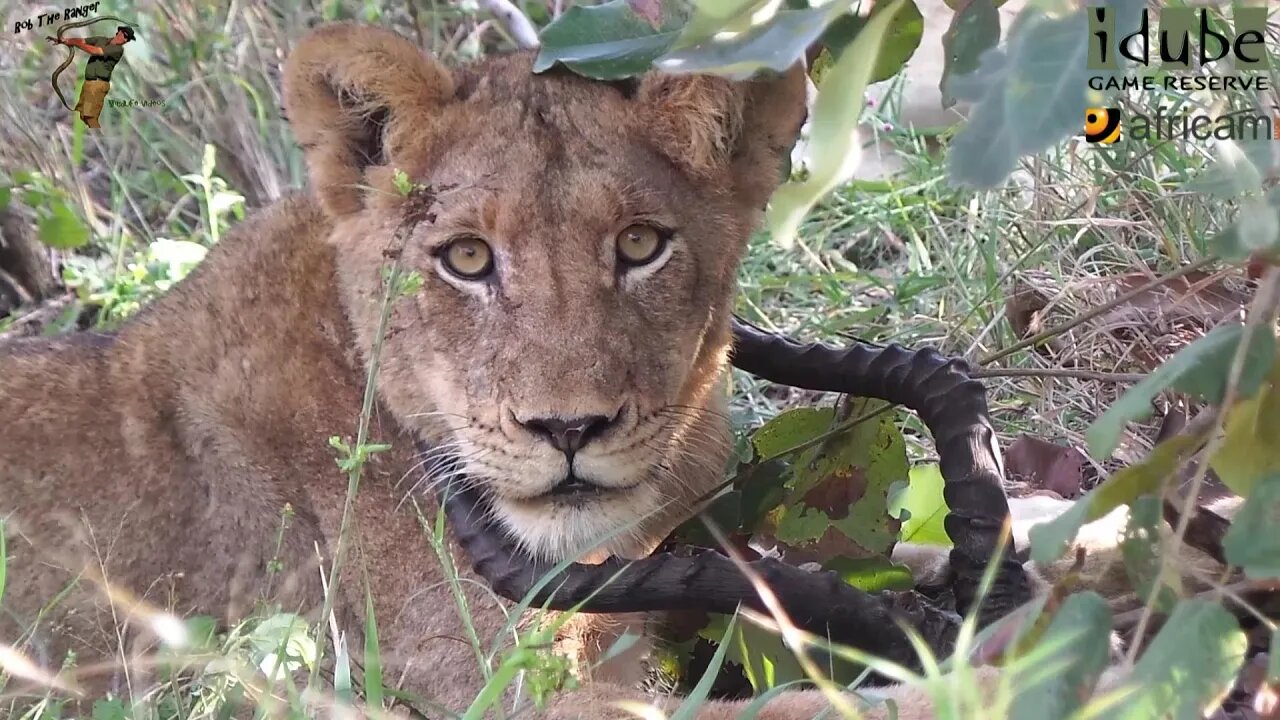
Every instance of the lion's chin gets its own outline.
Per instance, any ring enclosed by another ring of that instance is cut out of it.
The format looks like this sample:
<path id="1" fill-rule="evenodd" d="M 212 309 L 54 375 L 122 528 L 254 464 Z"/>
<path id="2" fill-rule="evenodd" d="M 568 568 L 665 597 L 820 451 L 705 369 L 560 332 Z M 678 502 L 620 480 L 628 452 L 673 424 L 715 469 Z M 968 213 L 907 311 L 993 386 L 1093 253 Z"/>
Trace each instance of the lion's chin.
<path id="1" fill-rule="evenodd" d="M 645 484 L 619 489 L 608 489 L 574 494 L 569 498 L 548 494 L 532 498 L 514 499 L 497 496 L 492 499 L 495 514 L 511 535 L 527 552 L 548 561 L 558 562 L 568 559 L 580 562 L 597 562 L 610 555 L 631 558 L 643 557 L 651 552 L 657 542 L 644 538 L 645 519 L 660 510 L 660 495 Z"/>

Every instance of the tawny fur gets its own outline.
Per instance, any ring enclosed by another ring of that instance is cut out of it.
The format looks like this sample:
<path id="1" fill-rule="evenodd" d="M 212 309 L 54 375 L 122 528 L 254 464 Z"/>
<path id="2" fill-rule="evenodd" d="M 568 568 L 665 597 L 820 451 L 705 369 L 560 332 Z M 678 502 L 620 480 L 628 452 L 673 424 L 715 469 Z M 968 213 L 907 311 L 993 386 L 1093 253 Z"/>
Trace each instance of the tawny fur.
<path id="1" fill-rule="evenodd" d="M 145 648 L 152 639 L 145 616 L 157 607 L 239 621 L 263 598 L 315 618 L 322 599 L 319 568 L 335 554 L 347 485 L 327 438 L 354 437 L 389 257 L 424 278 L 422 290 L 396 300 L 386 335 L 369 442 L 392 445 L 369 460 L 360 490 L 335 615 L 350 648 L 362 647 L 365 576 L 372 591 L 388 678 L 403 678 L 406 689 L 457 711 L 469 705 L 483 682 L 459 612 L 415 509 L 436 515 L 413 445 L 415 437 L 455 451 L 493 499 L 497 518 L 531 551 L 557 560 L 584 550 L 639 556 L 694 510 L 693 500 L 718 482 L 729 450 L 723 395 L 735 269 L 803 116 L 802 72 L 738 84 L 714 78 L 645 77 L 636 88 L 591 82 L 564 72 L 535 76 L 523 54 L 451 73 L 390 31 L 336 24 L 317 30 L 294 49 L 283 74 L 287 113 L 310 166 L 311 188 L 256 213 L 219 244 L 192 275 L 115 332 L 21 341 L 0 349 L 0 416 L 8 420 L 0 456 L 0 507 L 9 537 L 9 579 L 0 636 L 51 669 L 75 649 L 81 670 L 127 666 L 119 647 Z M 516 419 L 617 414 L 618 423 L 577 455 L 575 471 L 617 491 L 580 506 L 540 498 L 566 472 L 566 459 Z M 675 229 L 672 251 L 659 268 L 632 276 L 618 271 L 611 244 L 618 231 L 641 220 Z M 463 283 L 441 271 L 433 250 L 463 232 L 483 236 L 493 246 L 499 272 L 490 284 Z M 505 625 L 505 608 L 466 569 L 466 558 L 453 547 L 468 615 L 485 643 Z M 607 701 L 642 697 L 624 686 L 593 684 L 559 697 L 547 718 L 607 717 Z M 439 194 L 434 218 L 397 237 L 406 202 L 394 187 L 396 170 Z M 762 717 L 810 717 L 822 699 L 803 693 L 779 698 Z M 108 671 L 76 677 L 86 688 L 122 688 L 124 677 Z M 700 717 L 730 717 L 741 704 L 712 703 Z M 295 514 L 278 551 L 275 543 L 286 506 Z M 277 554 L 284 571 L 270 578 L 267 567 Z"/>

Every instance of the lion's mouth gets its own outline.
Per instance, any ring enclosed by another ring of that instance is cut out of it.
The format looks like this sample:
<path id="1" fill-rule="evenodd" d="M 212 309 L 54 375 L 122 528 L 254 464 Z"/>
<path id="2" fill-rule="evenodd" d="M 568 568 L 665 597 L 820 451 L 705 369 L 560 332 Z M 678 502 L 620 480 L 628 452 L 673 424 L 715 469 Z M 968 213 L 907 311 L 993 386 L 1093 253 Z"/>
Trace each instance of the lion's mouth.
<path id="1" fill-rule="evenodd" d="M 633 489 L 635 485 L 614 488 L 602 485 L 584 479 L 571 472 L 553 488 L 541 496 L 541 498 L 561 503 L 579 504 L 607 496 L 622 494 Z"/>

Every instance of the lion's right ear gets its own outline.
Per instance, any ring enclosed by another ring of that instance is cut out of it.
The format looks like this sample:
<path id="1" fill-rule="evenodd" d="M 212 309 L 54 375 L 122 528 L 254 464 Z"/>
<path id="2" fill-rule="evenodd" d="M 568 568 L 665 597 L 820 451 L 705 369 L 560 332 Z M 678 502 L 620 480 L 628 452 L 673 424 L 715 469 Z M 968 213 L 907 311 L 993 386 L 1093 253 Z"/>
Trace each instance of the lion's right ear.
<path id="1" fill-rule="evenodd" d="M 411 157 L 432 136 L 430 125 L 454 93 L 454 82 L 449 72 L 407 39 L 389 30 L 349 23 L 333 23 L 314 30 L 296 45 L 285 64 L 283 83 L 285 106 L 290 125 L 305 153 L 312 184 L 326 210 L 334 216 L 357 212 L 362 205 L 368 167 L 393 164 L 397 158 Z"/>

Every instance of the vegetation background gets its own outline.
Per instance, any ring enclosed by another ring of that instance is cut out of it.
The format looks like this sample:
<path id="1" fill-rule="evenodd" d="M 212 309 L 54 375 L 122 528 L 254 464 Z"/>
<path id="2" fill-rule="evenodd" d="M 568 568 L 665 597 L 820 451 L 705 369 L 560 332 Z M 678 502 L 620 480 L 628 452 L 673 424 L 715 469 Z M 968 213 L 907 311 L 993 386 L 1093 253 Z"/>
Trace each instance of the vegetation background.
<path id="1" fill-rule="evenodd" d="M 1066 0 L 1033 0 L 1015 25 L 988 0 L 900 1 L 870 47 L 867 21 L 841 31 L 831 15 L 820 22 L 828 52 L 815 66 L 839 74 L 841 52 L 862 53 L 868 77 L 818 76 L 819 94 L 844 111 L 839 128 L 864 148 L 863 172 L 839 178 L 813 209 L 800 201 L 793 232 L 774 221 L 754 238 L 741 271 L 737 312 L 754 323 L 801 339 L 930 345 L 969 360 L 985 383 L 1008 465 L 1009 493 L 1080 499 L 1056 531 L 1067 535 L 1116 506 L 1131 506 L 1131 530 L 1158 523 L 1162 501 L 1176 534 L 1150 533 L 1125 559 L 1147 603 L 1136 617 L 1089 614 L 1057 650 L 1103 639 L 1112 628 L 1145 638 L 1149 618 L 1181 613 L 1183 635 L 1159 634 L 1139 660 L 1148 701 L 1128 704 L 1133 716 L 1272 716 L 1280 664 L 1268 661 L 1274 615 L 1267 611 L 1280 554 L 1275 423 L 1280 420 L 1280 392 L 1272 388 L 1278 275 L 1271 262 L 1280 230 L 1271 189 L 1277 163 L 1271 144 L 1156 140 L 1093 148 L 1076 135 L 1086 99 L 1037 94 L 1064 75 L 1047 23 L 1081 19 L 1083 8 Z M 516 48 L 560 19 L 543 52 L 567 58 L 592 43 L 572 35 L 573 0 L 313 0 L 309 2 L 178 0 L 161 3 L 123 0 L 99 11 L 134 20 L 141 32 L 113 79 L 112 97 L 152 102 L 106 110 L 100 134 L 70 122 L 47 84 L 58 57 L 41 39 L 47 28 L 8 33 L 16 21 L 61 8 L 53 4 L 9 2 L 0 45 L 0 338 L 115 326 L 183 277 L 238 219 L 306 182 L 301 155 L 281 115 L 280 68 L 293 42 L 323 20 L 354 19 L 393 27 L 453 65 Z M 200 655 L 175 669 L 173 686 L 146 697 L 100 702 L 94 719 L 220 717 L 247 693 L 302 713 L 306 703 L 287 692 L 262 690 L 265 676 L 307 665 L 310 630 L 267 611 L 251 624 L 216 634 L 192 620 L 186 632 L 203 637 Z M 877 530 L 908 541 L 942 542 L 935 460 L 928 434 L 914 417 L 900 413 L 876 422 L 904 459 L 879 490 Z M 846 404 L 735 374 L 733 411 L 744 447 L 735 482 L 762 465 L 759 426 L 797 446 L 829 431 Z M 746 536 L 762 535 L 829 566 L 837 558 L 865 560 L 888 547 L 841 529 L 836 549 L 823 542 L 832 519 L 801 527 L 803 512 L 794 492 L 733 521 Z M 726 626 L 721 622 L 657 670 L 692 688 L 703 666 L 724 667 L 717 693 L 760 692 L 792 679 L 767 641 L 736 655 L 708 657 Z M 1180 570 L 1164 570 L 1181 542 L 1217 548 L 1224 571 L 1196 598 L 1172 581 Z M 1203 112 L 1270 106 L 1274 97 L 1194 92 L 1118 97 L 1116 104 L 1156 102 Z M 922 113 L 917 87 L 939 85 L 942 94 L 977 98 L 974 124 L 942 112 Z M 377 648 L 365 650 L 363 679 L 333 678 L 340 695 L 362 695 L 375 711 L 394 694 L 393 683 L 369 687 Z M 810 43 L 786 38 L 722 52 L 713 71 L 742 72 L 777 42 L 795 57 Z M 813 155 L 797 152 L 792 176 L 800 187 L 832 170 L 821 159 L 830 130 L 810 130 Z M 1004 28 L 1010 62 L 1035 91 L 976 62 Z M 697 3 L 694 16 L 729 24 L 761 9 L 763 2 Z M 532 688 L 562 683 L 564 668 L 544 656 L 523 666 Z M 1248 497 L 1235 522 L 1205 520 L 1211 501 Z M 1008 112 L 1013 136 L 978 137 L 997 104 Z M 890 569 L 887 562 L 850 571 L 850 582 L 875 586 Z M 865 469 L 889 468 L 896 457 L 864 455 L 848 461 Z M 831 478 L 805 479 L 792 467 L 782 471 L 791 492 Z M 27 717 L 57 717 L 60 707 L 52 688 L 46 702 Z M 750 651 L 771 657 L 768 678 L 751 672 Z M 645 15 L 644 3 L 616 0 L 609 11 Z M 978 88 L 944 84 L 963 70 L 982 81 Z M 1104 711 L 1074 701 L 1059 716 Z M 1219 621 L 1246 616 L 1247 635 Z M 866 440 L 856 429 L 838 428 L 850 444 Z M 1213 22 L 1229 27 L 1231 12 L 1215 8 Z M 957 714 L 992 718 L 990 706 Z M 1026 679 L 1020 692 L 1049 692 Z M 1008 168 L 982 162 L 1005 153 Z M 1186 679 L 1208 665 L 1224 671 Z M 1214 65 L 1193 73 L 1230 74 Z M 1035 141 L 1018 145 L 1018 127 Z M 1069 586 L 1056 601 L 1072 603 Z"/>

